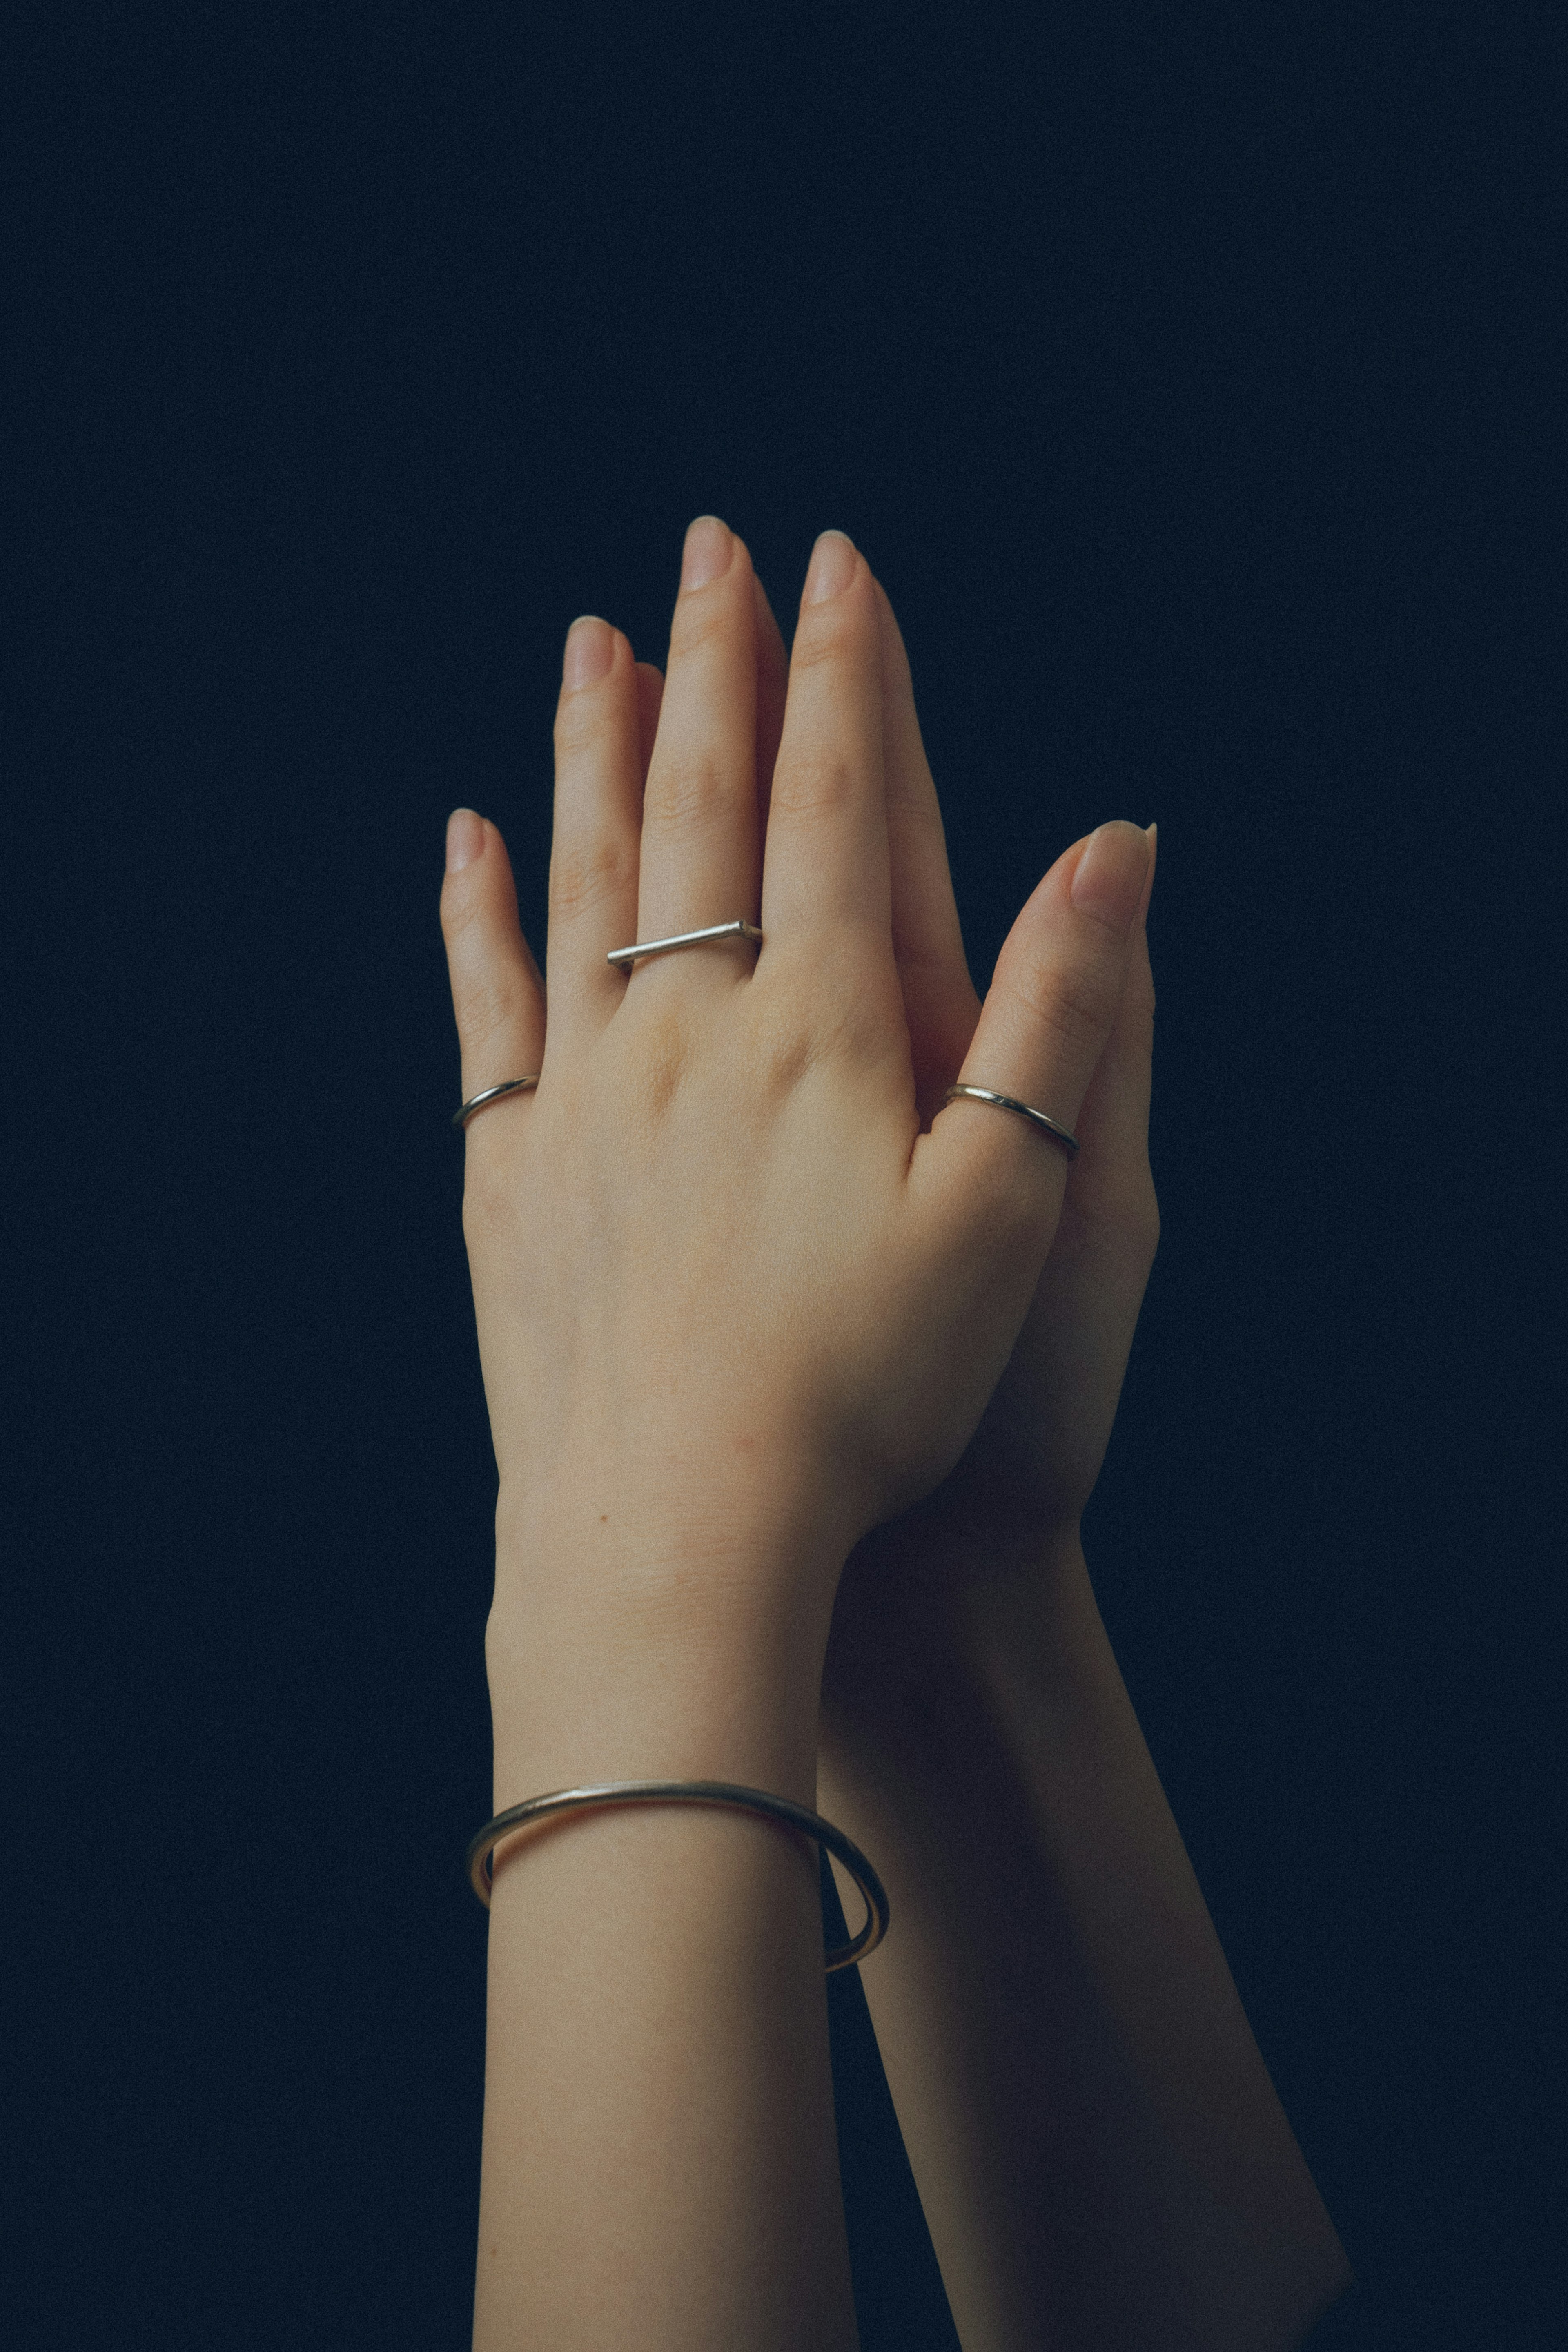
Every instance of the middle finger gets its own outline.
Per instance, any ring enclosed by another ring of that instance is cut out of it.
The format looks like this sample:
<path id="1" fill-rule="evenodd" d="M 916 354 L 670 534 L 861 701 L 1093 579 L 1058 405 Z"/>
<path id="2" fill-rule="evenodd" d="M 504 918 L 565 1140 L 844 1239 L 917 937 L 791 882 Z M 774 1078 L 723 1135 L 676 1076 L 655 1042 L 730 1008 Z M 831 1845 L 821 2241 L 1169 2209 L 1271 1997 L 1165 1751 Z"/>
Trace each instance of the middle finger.
<path id="1" fill-rule="evenodd" d="M 760 884 L 756 772 L 756 604 L 750 562 L 745 544 L 716 518 L 704 516 L 687 530 L 667 671 L 643 801 L 637 937 L 648 940 L 744 919 L 756 922 Z M 741 943 L 726 942 L 634 969 L 643 973 L 663 963 L 735 973 L 750 970 L 754 950 Z"/>

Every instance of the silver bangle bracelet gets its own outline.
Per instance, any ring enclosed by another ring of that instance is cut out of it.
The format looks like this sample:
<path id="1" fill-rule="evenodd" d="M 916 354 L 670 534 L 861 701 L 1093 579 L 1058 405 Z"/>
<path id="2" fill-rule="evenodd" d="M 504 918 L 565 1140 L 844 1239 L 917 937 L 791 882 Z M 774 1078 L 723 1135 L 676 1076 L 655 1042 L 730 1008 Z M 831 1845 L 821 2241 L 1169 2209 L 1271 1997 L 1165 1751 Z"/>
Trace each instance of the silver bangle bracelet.
<path id="1" fill-rule="evenodd" d="M 549 1815 L 615 1804 L 667 1801 L 728 1806 L 758 1813 L 805 1832 L 841 1864 L 854 1881 L 867 1906 L 866 1923 L 851 1942 L 825 1955 L 827 1972 L 856 1964 L 876 1947 L 887 1932 L 891 1914 L 886 1892 L 870 1862 L 843 1832 L 805 1807 L 767 1792 L 723 1782 L 653 1780 L 605 1784 L 555 1792 L 529 1799 L 494 1816 L 469 1842 L 465 1855 L 465 1873 L 480 1902 L 490 1907 L 495 1845 L 515 1830 Z"/>

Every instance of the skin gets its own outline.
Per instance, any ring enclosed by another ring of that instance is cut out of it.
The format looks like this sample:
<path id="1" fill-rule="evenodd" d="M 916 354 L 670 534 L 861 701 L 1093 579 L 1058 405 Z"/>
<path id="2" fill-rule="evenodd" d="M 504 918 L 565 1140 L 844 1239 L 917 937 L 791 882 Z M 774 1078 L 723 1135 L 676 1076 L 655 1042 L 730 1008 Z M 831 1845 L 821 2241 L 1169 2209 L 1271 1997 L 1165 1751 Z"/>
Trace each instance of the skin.
<path id="1" fill-rule="evenodd" d="M 1158 1228 L 1145 1143 L 1153 1003 L 1145 927 L 1154 836 L 1115 823 L 1066 850 L 1019 912 L 983 1007 L 970 982 L 902 643 L 885 593 L 841 533 L 818 541 L 789 661 L 743 542 L 706 518 L 688 533 L 665 681 L 601 620 L 575 624 L 563 663 L 546 988 L 524 940 L 501 836 L 470 811 L 454 814 L 442 905 L 467 1096 L 526 1071 L 541 1078 L 470 1123 L 465 1220 L 499 1479 L 496 1597 L 487 1633 L 497 1803 L 597 1779 L 712 1777 L 774 1790 L 840 1820 L 888 1879 L 895 1925 L 862 1973 L 964 2346 L 1292 2344 L 1343 2281 L 1343 2259 L 1263 2071 L 1095 1615 L 1076 1531 L 1105 1446 Z M 605 1809 L 514 1838 L 497 1853 L 475 2345 L 837 2347 L 856 2342 L 832 2117 L 814 1855 L 807 1841 L 733 1810 Z M 980 1936 L 952 1858 L 988 1853 L 1027 1932 L 1010 1948 Z M 613 970 L 606 950 L 739 914 L 766 935 Z M 941 1096 L 956 1076 L 1030 1100 L 1080 1134 L 1075 1163 L 1016 1117 Z"/>

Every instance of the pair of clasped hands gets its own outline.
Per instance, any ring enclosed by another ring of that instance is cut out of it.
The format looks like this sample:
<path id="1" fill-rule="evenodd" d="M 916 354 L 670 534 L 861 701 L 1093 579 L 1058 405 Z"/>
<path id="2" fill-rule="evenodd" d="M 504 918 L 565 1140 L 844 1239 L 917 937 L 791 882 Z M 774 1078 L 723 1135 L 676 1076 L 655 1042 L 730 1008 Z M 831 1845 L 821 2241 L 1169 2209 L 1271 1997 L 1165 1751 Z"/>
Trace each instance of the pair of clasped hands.
<path id="1" fill-rule="evenodd" d="M 813 549 L 789 655 L 742 541 L 711 516 L 688 530 L 664 677 L 601 618 L 580 619 L 568 635 L 556 729 L 556 793 L 545 979 L 520 933 L 507 852 L 494 824 L 464 809 L 450 819 L 442 913 L 461 1049 L 463 1097 L 528 1074 L 539 1083 L 481 1109 L 467 1128 L 465 1221 L 499 1480 L 496 1624 L 514 1610 L 536 1622 L 542 1593 L 668 1652 L 768 1633 L 798 1664 L 804 1693 L 821 1674 L 841 1579 L 889 1626 L 904 1602 L 896 1533 L 962 1517 L 967 1560 L 1073 1540 L 1106 1444 L 1158 1231 L 1146 1147 L 1154 996 L 1144 927 L 1155 865 L 1153 831 L 1113 821 L 1065 849 L 1017 916 L 982 1006 L 967 969 L 936 790 L 922 744 L 905 650 L 887 596 L 848 537 L 826 531 Z M 617 968 L 608 951 L 741 917 L 762 927 L 760 949 L 735 937 Z M 958 1079 L 1031 1103 L 1078 1136 L 1076 1160 L 1016 1113 L 945 1093 Z"/>

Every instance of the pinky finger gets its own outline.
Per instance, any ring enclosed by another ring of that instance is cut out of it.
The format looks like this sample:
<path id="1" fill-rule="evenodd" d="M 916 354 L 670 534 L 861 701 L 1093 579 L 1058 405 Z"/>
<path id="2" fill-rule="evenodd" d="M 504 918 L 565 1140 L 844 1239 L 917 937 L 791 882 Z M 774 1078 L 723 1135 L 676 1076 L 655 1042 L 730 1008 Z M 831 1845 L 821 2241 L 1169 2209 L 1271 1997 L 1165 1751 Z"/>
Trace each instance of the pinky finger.
<path id="1" fill-rule="evenodd" d="M 447 868 L 441 897 L 441 919 L 462 1056 L 461 1097 L 465 1103 L 479 1092 L 540 1071 L 545 1036 L 545 996 L 538 966 L 519 929 L 515 888 L 506 846 L 497 827 L 470 810 L 454 811 L 447 826 Z M 516 1098 L 503 1097 L 476 1118 L 480 1125 Z"/>

